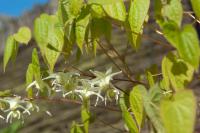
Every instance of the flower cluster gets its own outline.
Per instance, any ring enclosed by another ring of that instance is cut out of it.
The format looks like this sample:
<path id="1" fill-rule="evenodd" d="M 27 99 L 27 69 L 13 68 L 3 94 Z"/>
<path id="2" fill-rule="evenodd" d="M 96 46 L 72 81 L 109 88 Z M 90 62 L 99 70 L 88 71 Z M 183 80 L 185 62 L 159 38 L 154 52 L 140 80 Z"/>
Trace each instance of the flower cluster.
<path id="1" fill-rule="evenodd" d="M 18 96 L 14 96 L 16 97 L 10 97 L 0 98 L 1 109 L 0 107 L 0 109 L 5 113 L 7 113 L 6 120 L 7 124 L 9 122 L 11 123 L 14 117 L 15 118 L 24 120 L 23 119 L 23 115 L 21 114 L 26 114 L 31 115 L 31 111 L 35 111 L 36 109 L 37 113 L 39 111 L 39 107 L 29 100 L 25 100 Z M 4 117 L 0 115 L 0 118 L 5 119 Z"/>
<path id="2" fill-rule="evenodd" d="M 112 67 L 105 72 L 105 73 L 97 71 L 91 71 L 91 73 L 96 77 L 92 79 L 87 79 L 81 78 L 81 75 L 77 73 L 71 72 L 66 73 L 62 72 L 51 74 L 47 77 L 42 79 L 44 81 L 50 81 L 51 83 L 51 90 L 49 91 L 60 92 L 61 92 L 64 98 L 69 95 L 75 95 L 79 97 L 82 101 L 86 99 L 90 98 L 90 96 L 94 96 L 98 97 L 96 98 L 95 107 L 98 103 L 99 99 L 100 99 L 105 102 L 105 106 L 107 102 L 107 100 L 110 100 L 114 98 L 117 102 L 120 92 L 116 87 L 115 89 L 114 85 L 110 82 L 112 81 L 114 76 L 121 73 L 121 72 L 112 73 Z M 35 81 L 29 85 L 27 89 L 28 89 L 33 86 L 39 90 L 40 90 L 38 83 Z"/>

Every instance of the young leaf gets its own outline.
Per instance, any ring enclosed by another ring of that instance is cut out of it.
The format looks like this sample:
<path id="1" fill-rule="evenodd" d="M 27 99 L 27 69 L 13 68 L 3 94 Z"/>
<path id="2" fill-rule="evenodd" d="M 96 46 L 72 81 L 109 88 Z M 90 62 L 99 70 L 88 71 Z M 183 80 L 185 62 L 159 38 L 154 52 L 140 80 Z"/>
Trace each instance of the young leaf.
<path id="1" fill-rule="evenodd" d="M 116 20 L 118 20 L 124 22 L 126 19 L 126 10 L 123 0 L 117 0 L 111 4 L 103 5 L 103 9 L 104 9 L 107 15 Z"/>
<path id="2" fill-rule="evenodd" d="M 112 18 L 116 20 L 124 22 L 126 18 L 126 10 L 123 0 L 89 0 L 88 3 L 91 4 L 92 10 L 97 14 L 93 16 L 97 16 L 102 17 L 106 15 L 107 15 Z M 104 10 L 105 11 L 105 15 L 104 12 Z"/>
<path id="3" fill-rule="evenodd" d="M 6 68 L 8 61 L 9 63 L 10 58 L 15 58 L 13 55 L 17 56 L 16 55 L 16 51 L 17 43 L 14 38 L 13 36 L 9 36 L 7 39 L 6 44 L 4 51 L 3 65 L 4 71 L 4 73 Z"/>
<path id="4" fill-rule="evenodd" d="M 141 128 L 142 120 L 143 122 L 144 112 L 144 106 L 143 108 L 144 102 L 144 94 L 145 96 L 147 92 L 145 87 L 141 85 L 138 85 L 134 87 L 130 94 L 129 101 L 130 101 L 131 109 L 133 113 L 136 120 L 138 126 Z"/>
<path id="5" fill-rule="evenodd" d="M 188 90 L 184 90 L 186 91 L 178 92 L 170 99 L 166 99 L 161 102 L 161 109 L 160 109 L 162 121 L 163 121 L 166 132 L 167 133 L 193 133 L 194 126 L 195 122 L 196 110 L 196 102 L 195 97 L 192 91 Z"/>
<path id="6" fill-rule="evenodd" d="M 122 116 L 126 124 L 129 129 L 130 133 L 139 133 L 139 129 L 138 129 L 137 125 L 132 116 L 129 112 L 125 103 L 125 100 L 123 96 L 120 98 L 119 104 L 120 102 L 120 107 L 122 111 Z"/>
<path id="7" fill-rule="evenodd" d="M 29 84 L 33 82 L 34 73 L 32 65 L 33 64 L 29 64 L 26 74 L 26 86 L 30 85 Z M 28 91 L 28 97 L 31 98 L 33 97 L 33 93 L 32 88 L 29 88 Z"/>
<path id="8" fill-rule="evenodd" d="M 157 84 L 155 86 L 151 88 L 149 92 L 144 97 L 144 108 L 146 113 L 148 117 L 152 123 L 154 127 L 158 133 L 163 133 L 164 131 L 163 125 L 160 118 L 159 111 L 159 103 L 161 99 L 161 94 L 162 96 L 161 90 Z"/>
<path id="9" fill-rule="evenodd" d="M 147 79 L 150 87 L 154 86 L 155 84 L 155 82 L 153 76 L 151 72 L 147 71 L 146 74 Z"/>
<path id="10" fill-rule="evenodd" d="M 179 39 L 180 30 L 177 24 L 173 21 L 169 21 L 161 24 L 163 25 L 161 26 L 163 30 L 164 37 L 170 42 L 170 44 L 176 48 L 178 47 Z"/>
<path id="11" fill-rule="evenodd" d="M 195 68 L 197 69 L 199 65 L 200 54 L 200 50 L 198 36 L 196 32 L 196 31 L 192 25 L 185 25 L 182 30 L 179 30 L 176 25 L 177 24 L 171 23 L 165 23 L 163 26 L 164 35 L 169 42 L 178 50 L 178 52 L 182 59 L 183 59 L 189 63 Z"/>
<path id="12" fill-rule="evenodd" d="M 83 7 L 83 2 L 85 1 L 81 0 L 60 0 L 58 14 L 59 17 L 62 21 L 64 25 L 66 21 L 70 19 L 73 19 L 78 16 L 80 12 L 82 7 Z"/>
<path id="13" fill-rule="evenodd" d="M 182 31 L 181 32 L 180 37 L 180 41 L 177 48 L 179 53 L 181 57 L 182 58 L 186 61 L 190 63 L 192 65 L 197 69 L 199 65 L 200 57 L 200 50 L 198 36 L 196 32 L 196 31 L 192 25 L 187 25 L 185 26 L 184 26 Z"/>
<path id="14" fill-rule="evenodd" d="M 170 2 L 164 6 L 162 10 L 163 16 L 164 17 L 168 18 L 169 20 L 173 21 L 180 27 L 182 20 L 183 11 L 182 7 L 181 0 L 170 0 Z"/>
<path id="15" fill-rule="evenodd" d="M 90 18 L 89 10 L 88 8 L 84 8 L 81 13 L 77 20 L 76 25 L 75 31 L 76 33 L 76 40 L 79 47 L 82 52 L 82 50 L 83 45 L 85 38 L 86 30 L 88 26 Z"/>
<path id="16" fill-rule="evenodd" d="M 29 28 L 27 27 L 21 27 L 18 32 L 19 33 L 14 34 L 14 38 L 17 42 L 25 44 L 28 44 L 29 40 L 30 42 L 31 36 L 31 32 Z"/>
<path id="17" fill-rule="evenodd" d="M 39 17 L 41 18 L 37 18 L 34 25 L 34 35 L 38 45 L 39 45 L 41 51 L 43 56 L 49 67 L 52 72 L 54 68 L 54 66 L 60 54 L 61 53 L 48 48 L 48 43 L 59 51 L 63 51 L 62 50 L 64 43 L 64 34 L 62 28 L 62 27 L 57 26 L 58 22 L 58 18 L 55 16 L 49 16 L 45 14 L 44 14 Z"/>
<path id="18" fill-rule="evenodd" d="M 195 16 L 196 15 L 199 20 L 200 18 L 200 3 L 199 5 L 200 1 L 200 0 L 191 0 L 192 7 L 194 12 L 195 12 Z"/>
<path id="19" fill-rule="evenodd" d="M 88 0 L 88 4 L 96 4 L 103 5 L 112 4 L 120 0 Z"/>
<path id="20" fill-rule="evenodd" d="M 40 64 L 38 54 L 36 49 L 33 49 L 32 56 L 32 67 L 35 77 L 36 80 L 40 79 L 41 74 L 40 71 Z"/>
<path id="21" fill-rule="evenodd" d="M 131 0 L 130 8 L 128 18 L 128 30 L 132 30 L 127 32 L 131 32 L 129 34 L 130 43 L 131 42 L 133 47 L 136 48 L 140 47 L 139 46 L 140 34 L 142 34 L 143 30 L 143 25 L 145 21 L 145 18 L 149 15 L 147 14 L 149 9 L 150 4 L 150 0 Z"/>
<path id="22" fill-rule="evenodd" d="M 81 113 L 82 121 L 84 125 L 84 129 L 85 133 L 86 133 L 90 132 L 88 131 L 89 127 L 90 119 L 89 104 L 89 101 L 83 101 L 86 102 L 82 105 L 81 109 Z"/>
<path id="23" fill-rule="evenodd" d="M 165 57 L 164 58 L 162 62 L 162 70 L 163 78 L 165 85 L 166 88 L 164 89 L 169 90 L 170 88 L 170 84 L 171 84 L 173 88 L 177 91 L 184 89 L 188 82 L 190 82 L 192 79 L 194 71 L 194 68 L 188 63 L 181 59 L 178 59 L 174 54 L 170 53 Z"/>

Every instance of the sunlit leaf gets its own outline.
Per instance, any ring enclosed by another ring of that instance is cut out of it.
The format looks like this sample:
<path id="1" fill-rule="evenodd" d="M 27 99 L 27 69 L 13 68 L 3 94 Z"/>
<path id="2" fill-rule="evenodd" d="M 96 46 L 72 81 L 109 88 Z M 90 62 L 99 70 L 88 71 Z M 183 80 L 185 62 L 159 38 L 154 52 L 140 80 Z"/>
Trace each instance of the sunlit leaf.
<path id="1" fill-rule="evenodd" d="M 138 85 L 134 87 L 130 94 L 129 101 L 130 101 L 131 109 L 134 115 L 134 117 L 136 120 L 139 127 L 141 128 L 141 125 L 144 118 L 144 106 L 143 108 L 144 102 L 144 94 L 145 96 L 147 92 L 145 87 L 140 85 Z"/>
<path id="2" fill-rule="evenodd" d="M 181 59 L 178 59 L 174 54 L 170 53 L 163 59 L 162 64 L 162 69 L 163 79 L 165 83 L 165 89 L 169 90 L 170 88 L 170 83 L 172 86 L 176 91 L 184 89 L 188 82 L 190 82 L 192 79 L 194 71 L 194 68 L 188 63 Z"/>
<path id="3" fill-rule="evenodd" d="M 148 117 L 152 123 L 154 128 L 155 128 L 158 133 L 163 133 L 164 131 L 163 125 L 160 118 L 159 111 L 159 103 L 161 99 L 162 95 L 161 90 L 158 85 L 155 85 L 155 86 L 151 88 L 149 92 L 144 97 L 144 108 L 146 113 Z"/>
<path id="4" fill-rule="evenodd" d="M 89 101 L 84 101 L 86 102 L 82 105 L 81 109 L 81 113 L 82 121 L 84 125 L 84 129 L 85 133 L 86 133 L 90 132 L 88 131 L 89 129 L 90 118 L 89 105 Z"/>
<path id="5" fill-rule="evenodd" d="M 195 97 L 192 91 L 188 90 L 184 90 L 186 91 L 178 92 L 170 99 L 166 99 L 161 102 L 161 117 L 164 124 L 165 129 L 166 133 L 193 133 L 194 126 L 195 122 L 196 110 L 196 102 Z"/>
<path id="6" fill-rule="evenodd" d="M 61 53 L 48 48 L 48 44 L 52 45 L 55 48 L 61 52 L 64 44 L 64 35 L 62 27 L 59 27 L 58 24 L 58 18 L 55 16 L 49 16 L 45 14 L 44 14 L 39 17 L 41 18 L 37 18 L 34 25 L 34 35 L 38 45 L 39 45 L 41 51 L 43 56 L 49 67 L 52 72 L 54 68 L 54 66 L 60 54 Z"/>
<path id="7" fill-rule="evenodd" d="M 200 59 L 200 50 L 198 36 L 196 31 L 192 25 L 188 25 L 184 26 L 182 31 L 181 32 L 180 37 L 180 41 L 178 46 L 177 49 L 180 55 L 184 60 L 188 62 L 196 68 L 198 68 Z"/>
<path id="8" fill-rule="evenodd" d="M 195 13 L 195 14 L 198 18 L 199 20 L 200 18 L 200 3 L 199 5 L 200 1 L 200 0 L 191 0 L 192 7 Z"/>
<path id="9" fill-rule="evenodd" d="M 21 43 L 28 44 L 29 40 L 30 42 L 31 36 L 31 32 L 29 28 L 27 27 L 21 27 L 17 33 L 15 35 L 14 33 L 14 38 L 17 42 Z"/>
<path id="10" fill-rule="evenodd" d="M 125 99 L 122 97 L 121 96 L 119 103 L 120 103 L 120 107 L 122 111 L 122 116 L 126 124 L 129 129 L 130 133 L 139 133 L 139 130 L 135 121 L 134 121 L 133 117 L 128 110 L 127 107 L 125 103 Z"/>
<path id="11" fill-rule="evenodd" d="M 29 64 L 26 74 L 26 84 L 27 86 L 31 83 L 33 82 L 34 73 L 33 69 L 32 64 Z M 32 88 L 29 88 L 28 91 L 28 96 L 30 99 L 33 95 L 33 93 Z"/>
<path id="12" fill-rule="evenodd" d="M 143 31 L 143 27 L 145 20 L 148 15 L 147 13 L 148 13 L 149 8 L 150 4 L 150 0 L 131 0 L 130 8 L 128 16 L 128 23 L 127 21 L 128 25 L 128 31 L 126 32 L 130 32 L 129 34 L 129 38 L 131 43 L 134 48 L 138 48 L 139 47 L 140 37 Z M 130 30 L 129 28 L 130 26 Z"/>
<path id="13" fill-rule="evenodd" d="M 173 21 L 179 26 L 180 26 L 182 21 L 183 11 L 182 7 L 181 0 L 170 0 L 170 2 L 168 4 L 164 5 L 163 9 L 162 10 L 163 16 L 167 18 L 172 21 Z"/>
<path id="14" fill-rule="evenodd" d="M 86 30 L 88 26 L 90 18 L 89 10 L 90 9 L 86 8 L 84 9 L 83 9 L 80 15 L 77 20 L 76 25 L 76 30 L 75 28 L 76 36 L 76 40 L 78 45 L 82 52 L 83 45 L 85 38 Z"/>
<path id="15" fill-rule="evenodd" d="M 5 71 L 7 64 L 11 58 L 15 58 L 17 51 L 17 49 L 18 45 L 13 36 L 9 36 L 7 39 L 4 51 L 3 64 L 4 71 Z"/>

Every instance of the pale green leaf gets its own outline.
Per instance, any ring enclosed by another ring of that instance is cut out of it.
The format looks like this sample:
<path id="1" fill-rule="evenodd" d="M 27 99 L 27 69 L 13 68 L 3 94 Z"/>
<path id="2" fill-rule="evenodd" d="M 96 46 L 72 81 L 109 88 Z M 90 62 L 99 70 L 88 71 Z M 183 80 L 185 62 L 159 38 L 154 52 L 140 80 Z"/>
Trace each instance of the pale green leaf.
<path id="1" fill-rule="evenodd" d="M 162 62 L 162 71 L 164 83 L 166 88 L 164 89 L 168 90 L 170 89 L 170 85 L 172 85 L 172 86 L 176 91 L 184 89 L 188 82 L 189 83 L 192 79 L 194 71 L 194 68 L 188 63 L 181 59 L 178 59 L 174 54 L 170 53 L 165 57 L 164 58 Z"/>
<path id="2" fill-rule="evenodd" d="M 31 83 L 33 82 L 34 73 L 33 69 L 32 64 L 29 64 L 26 74 L 26 84 L 27 86 Z M 29 88 L 28 91 L 28 97 L 31 98 L 32 98 L 33 94 L 32 88 Z"/>
<path id="3" fill-rule="evenodd" d="M 155 82 L 153 76 L 151 72 L 147 71 L 146 74 L 147 80 L 149 84 L 150 88 L 151 87 L 155 85 Z"/>
<path id="4" fill-rule="evenodd" d="M 170 43 L 170 44 L 176 48 L 177 48 L 177 46 L 179 42 L 179 38 L 180 30 L 178 26 L 175 22 L 171 21 L 167 21 L 169 22 L 163 23 L 162 27 L 164 36 Z"/>
<path id="5" fill-rule="evenodd" d="M 63 51 L 62 50 L 64 43 L 64 35 L 62 27 L 59 26 L 58 19 L 56 16 L 51 16 L 44 14 L 39 17 L 41 18 L 37 18 L 34 25 L 34 35 L 38 45 L 39 46 L 43 56 L 51 71 L 53 71 L 54 67 L 55 64 L 60 54 L 61 53 L 48 48 L 48 44 L 55 48 L 59 51 Z"/>
<path id="6" fill-rule="evenodd" d="M 144 94 L 145 96 L 147 92 L 145 87 L 141 85 L 138 85 L 134 87 L 130 94 L 129 101 L 130 101 L 131 109 L 134 115 L 134 117 L 136 120 L 137 124 L 140 128 L 141 130 L 141 125 L 144 118 L 144 106 L 143 108 L 144 102 Z"/>
<path id="7" fill-rule="evenodd" d="M 93 4 L 91 6 L 94 13 L 93 12 L 93 16 L 98 17 L 102 17 L 106 15 L 107 15 L 112 18 L 116 20 L 118 20 L 124 22 L 126 19 L 126 10 L 123 0 L 89 0 L 89 4 Z"/>
<path id="8" fill-rule="evenodd" d="M 129 38 L 131 43 L 134 48 L 138 48 L 139 46 L 140 37 L 143 31 L 143 27 L 145 20 L 148 15 L 148 12 L 150 4 L 150 0 L 131 0 L 130 8 L 128 16 L 128 25 L 127 29 L 131 31 L 127 31 L 130 32 Z"/>
<path id="9" fill-rule="evenodd" d="M 79 47 L 82 52 L 83 45 L 85 38 L 86 31 L 89 23 L 90 18 L 89 9 L 87 8 L 85 8 L 81 13 L 77 20 L 76 25 L 76 30 L 75 28 L 76 36 L 76 40 Z"/>
<path id="10" fill-rule="evenodd" d="M 82 7 L 83 7 L 83 2 L 85 1 L 81 0 L 60 0 L 59 4 L 58 15 L 60 19 L 63 23 L 64 25 L 66 21 L 70 19 L 72 19 L 78 16 L 80 12 Z"/>
<path id="11" fill-rule="evenodd" d="M 18 45 L 13 36 L 9 36 L 6 41 L 5 49 L 4 50 L 3 65 L 4 71 L 5 71 L 7 64 L 11 58 L 15 58 L 17 51 L 16 52 Z"/>
<path id="12" fill-rule="evenodd" d="M 89 105 L 89 101 L 83 101 L 86 102 L 82 105 L 81 110 L 81 114 L 82 120 L 84 127 L 84 129 L 85 133 L 88 133 L 89 131 L 88 132 L 89 128 L 90 118 Z"/>
<path id="13" fill-rule="evenodd" d="M 126 124 L 129 129 L 130 133 L 139 133 L 139 130 L 135 121 L 133 118 L 133 117 L 128 110 L 126 104 L 125 105 L 125 100 L 123 96 L 120 98 L 119 105 L 120 103 L 120 107 L 122 111 L 122 116 Z"/>
<path id="14" fill-rule="evenodd" d="M 188 25 L 184 26 L 182 31 L 181 32 L 180 37 L 180 41 L 178 45 L 177 49 L 181 57 L 182 58 L 186 61 L 188 62 L 196 68 L 198 68 L 200 59 L 200 52 L 199 41 L 198 36 L 196 31 L 192 25 Z"/>
<path id="15" fill-rule="evenodd" d="M 118 20 L 124 22 L 126 19 L 126 10 L 123 0 L 117 0 L 111 4 L 103 5 L 103 9 L 104 9 L 107 15 L 116 20 Z"/>
<path id="16" fill-rule="evenodd" d="M 188 62 L 189 63 L 195 68 L 197 69 L 199 65 L 200 56 L 200 52 L 199 41 L 198 36 L 196 31 L 192 25 L 185 25 L 182 30 L 178 29 L 178 28 L 176 25 L 176 24 L 169 22 L 171 23 L 165 23 L 163 26 L 164 35 L 169 42 L 176 48 L 181 58 Z"/>
<path id="17" fill-rule="evenodd" d="M 170 99 L 166 99 L 161 102 L 161 116 L 165 129 L 166 133 L 193 133 L 195 123 L 196 111 L 196 100 L 194 95 L 192 91 L 188 90 L 184 90 L 186 91 L 178 92 Z"/>
<path id="18" fill-rule="evenodd" d="M 107 5 L 111 4 L 115 4 L 113 3 L 117 2 L 121 0 L 88 0 L 88 4 L 94 4 L 105 5 L 109 4 Z"/>
<path id="19" fill-rule="evenodd" d="M 159 111 L 159 103 L 162 97 L 162 93 L 161 90 L 157 84 L 155 86 L 151 88 L 149 92 L 144 97 L 144 108 L 146 113 L 148 117 L 152 123 L 154 128 L 155 128 L 158 133 L 164 133 L 164 130 L 163 125 L 160 118 Z"/>
<path id="20" fill-rule="evenodd" d="M 170 20 L 175 22 L 178 26 L 180 26 L 182 21 L 183 11 L 182 7 L 181 0 L 170 0 L 170 2 L 164 6 L 163 7 L 162 11 L 163 15 L 163 17 L 165 17 Z"/>
<path id="21" fill-rule="evenodd" d="M 27 27 L 21 27 L 17 33 L 15 35 L 14 33 L 14 38 L 17 42 L 21 43 L 28 44 L 29 40 L 30 42 L 31 36 L 31 32 L 29 28 Z"/>
<path id="22" fill-rule="evenodd" d="M 191 0 L 192 7 L 194 12 L 195 12 L 195 14 L 199 20 L 200 18 L 200 0 Z"/>

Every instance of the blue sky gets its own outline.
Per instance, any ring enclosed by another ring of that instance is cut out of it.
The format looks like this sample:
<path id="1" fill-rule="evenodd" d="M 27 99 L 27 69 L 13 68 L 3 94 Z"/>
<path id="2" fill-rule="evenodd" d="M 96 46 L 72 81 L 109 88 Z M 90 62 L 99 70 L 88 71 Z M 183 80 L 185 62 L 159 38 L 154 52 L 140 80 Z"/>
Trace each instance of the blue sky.
<path id="1" fill-rule="evenodd" d="M 31 9 L 35 4 L 39 4 L 39 3 L 43 4 L 47 2 L 49 0 L 1 0 L 0 7 L 0 14 L 16 17 L 22 15 L 23 13 L 24 12 Z"/>

